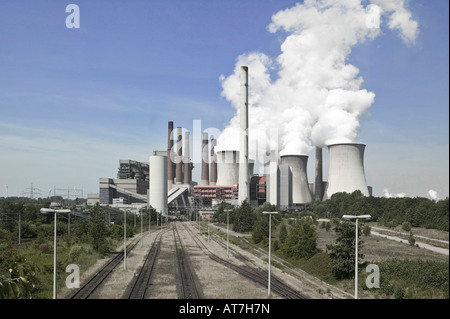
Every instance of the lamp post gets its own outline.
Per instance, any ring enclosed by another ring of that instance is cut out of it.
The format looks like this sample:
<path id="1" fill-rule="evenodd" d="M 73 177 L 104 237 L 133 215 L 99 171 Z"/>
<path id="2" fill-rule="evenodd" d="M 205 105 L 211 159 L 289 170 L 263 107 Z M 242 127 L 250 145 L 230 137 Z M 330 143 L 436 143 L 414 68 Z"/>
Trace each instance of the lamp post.
<path id="1" fill-rule="evenodd" d="M 229 257 L 229 212 L 233 210 L 230 209 L 225 209 L 227 210 L 223 210 L 227 212 L 227 257 Z"/>
<path id="2" fill-rule="evenodd" d="M 141 226 L 141 247 L 143 247 L 143 215 L 142 217 L 143 213 L 142 208 L 140 211 L 139 209 L 139 214 Z"/>
<path id="3" fill-rule="evenodd" d="M 127 225 L 126 220 L 126 210 L 124 210 L 124 270 L 127 270 L 127 261 L 126 244 L 126 229 Z"/>
<path id="4" fill-rule="evenodd" d="M 51 203 L 49 208 L 41 208 L 40 211 L 42 213 L 54 213 L 54 265 L 53 286 L 53 299 L 57 299 L 57 225 L 57 213 L 70 213 L 70 209 L 61 209 L 61 205 L 55 203 Z"/>
<path id="5" fill-rule="evenodd" d="M 358 223 L 359 219 L 369 220 L 371 219 L 371 215 L 367 214 L 368 215 L 344 215 L 341 217 L 345 220 L 351 220 L 355 219 L 356 223 L 355 238 L 355 299 L 358 299 Z"/>
<path id="6" fill-rule="evenodd" d="M 268 296 L 270 296 L 270 292 L 271 274 L 271 215 L 274 214 L 278 214 L 278 212 L 268 212 L 264 211 L 261 213 L 266 214 L 270 215 L 269 216 L 269 257 L 268 276 Z"/>

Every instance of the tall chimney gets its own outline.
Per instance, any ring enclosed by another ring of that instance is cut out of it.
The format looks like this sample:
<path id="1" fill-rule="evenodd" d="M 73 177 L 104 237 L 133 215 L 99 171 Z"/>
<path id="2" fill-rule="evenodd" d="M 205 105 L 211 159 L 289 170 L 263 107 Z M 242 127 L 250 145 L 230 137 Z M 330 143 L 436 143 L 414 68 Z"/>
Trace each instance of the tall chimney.
<path id="1" fill-rule="evenodd" d="M 323 197 L 323 175 L 322 154 L 322 148 L 320 147 L 316 147 L 315 156 L 315 190 L 314 199 L 317 201 L 321 201 Z"/>
<path id="2" fill-rule="evenodd" d="M 210 185 L 216 185 L 217 179 L 217 163 L 215 151 L 214 149 L 217 143 L 216 139 L 212 138 L 211 140 L 211 144 L 210 171 Z"/>
<path id="3" fill-rule="evenodd" d="M 185 147 L 184 166 L 184 184 L 189 184 L 191 183 L 191 179 L 190 172 L 191 174 L 190 163 L 190 132 L 186 131 L 185 134 Z"/>
<path id="4" fill-rule="evenodd" d="M 202 157 L 201 178 L 201 185 L 206 186 L 204 185 L 209 185 L 209 167 L 208 140 L 208 133 L 204 132 L 202 135 Z"/>
<path id="5" fill-rule="evenodd" d="M 249 192 L 249 186 L 248 147 L 248 66 L 241 66 L 240 73 L 240 136 L 239 169 L 239 178 L 238 201 L 239 206 L 243 201 L 250 199 Z"/>
<path id="6" fill-rule="evenodd" d="M 182 184 L 183 180 L 182 167 L 183 163 L 182 162 L 182 129 L 181 127 L 177 127 L 177 151 L 176 172 L 176 184 Z"/>
<path id="7" fill-rule="evenodd" d="M 171 189 L 174 182 L 174 176 L 175 178 L 174 169 L 174 164 L 172 160 L 173 156 L 172 151 L 173 153 L 173 144 L 174 146 L 173 137 L 173 121 L 169 121 L 168 124 L 168 139 L 167 160 L 167 173 L 168 187 L 169 191 Z"/>

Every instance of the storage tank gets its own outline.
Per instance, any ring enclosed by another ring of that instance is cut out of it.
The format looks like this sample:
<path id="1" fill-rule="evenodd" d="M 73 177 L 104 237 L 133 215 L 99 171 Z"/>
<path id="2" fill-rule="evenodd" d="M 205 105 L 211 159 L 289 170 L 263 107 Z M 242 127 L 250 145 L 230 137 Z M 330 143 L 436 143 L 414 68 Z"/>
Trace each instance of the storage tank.
<path id="1" fill-rule="evenodd" d="M 149 168 L 150 172 L 149 191 L 149 205 L 153 207 L 158 213 L 162 213 L 166 217 L 168 214 L 168 195 L 167 172 L 167 157 L 160 155 L 149 156 Z"/>
<path id="2" fill-rule="evenodd" d="M 289 166 L 291 170 L 292 174 L 292 204 L 301 204 L 308 203 L 312 201 L 312 195 L 309 187 L 307 175 L 307 166 L 308 156 L 304 155 L 285 155 L 280 157 L 281 159 L 281 163 Z"/>
<path id="3" fill-rule="evenodd" d="M 364 156 L 365 144 L 355 143 L 342 143 L 338 144 L 328 145 L 329 159 L 329 165 L 328 178 L 323 200 L 329 199 L 334 193 L 341 192 L 351 193 L 356 190 L 360 190 L 364 196 L 369 196 L 365 175 L 363 160 Z"/>

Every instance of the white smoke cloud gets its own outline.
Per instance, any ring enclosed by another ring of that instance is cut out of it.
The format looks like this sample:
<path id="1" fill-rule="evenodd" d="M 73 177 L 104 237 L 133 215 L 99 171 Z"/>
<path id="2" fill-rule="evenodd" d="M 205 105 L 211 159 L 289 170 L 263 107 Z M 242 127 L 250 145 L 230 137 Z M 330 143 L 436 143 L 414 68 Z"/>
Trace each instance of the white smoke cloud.
<path id="1" fill-rule="evenodd" d="M 383 197 L 388 198 L 403 198 L 407 195 L 403 192 L 396 194 L 390 193 L 389 189 L 388 188 L 384 188 L 383 191 Z"/>
<path id="2" fill-rule="evenodd" d="M 281 46 L 281 54 L 274 59 L 256 51 L 238 56 L 233 74 L 219 77 L 223 88 L 222 94 L 236 109 L 236 113 L 218 139 L 216 150 L 239 149 L 239 68 L 244 65 L 249 66 L 249 142 L 250 156 L 255 157 L 265 141 L 269 141 L 272 150 L 279 150 L 281 154 L 307 154 L 316 145 L 321 146 L 342 142 L 353 142 L 357 136 L 359 125 L 359 118 L 366 113 L 375 100 L 375 94 L 361 88 L 363 81 L 358 68 L 348 63 L 347 59 L 354 45 L 373 39 L 380 35 L 380 26 L 383 14 L 387 14 L 389 18 L 388 27 L 399 31 L 403 40 L 413 44 L 417 31 L 417 22 L 412 19 L 402 0 L 391 1 L 383 0 L 372 0 L 373 4 L 365 7 L 357 0 L 305 0 L 303 4 L 297 4 L 293 7 L 275 13 L 267 29 L 272 33 L 284 31 L 288 34 Z M 278 134 L 269 134 L 269 128 L 276 128 Z M 271 79 L 271 71 L 277 74 L 277 79 Z"/>
<path id="3" fill-rule="evenodd" d="M 438 194 L 435 190 L 431 189 L 430 189 L 427 194 L 428 194 L 429 197 L 433 200 L 437 200 L 439 199 Z"/>

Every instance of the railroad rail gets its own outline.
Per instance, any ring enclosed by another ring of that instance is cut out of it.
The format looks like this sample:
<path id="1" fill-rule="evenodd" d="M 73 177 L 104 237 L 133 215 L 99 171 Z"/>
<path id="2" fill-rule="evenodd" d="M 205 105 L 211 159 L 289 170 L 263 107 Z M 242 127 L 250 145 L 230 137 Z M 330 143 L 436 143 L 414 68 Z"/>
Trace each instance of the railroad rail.
<path id="1" fill-rule="evenodd" d="M 179 297 L 182 299 L 199 299 L 203 298 L 203 294 L 201 286 L 199 280 L 196 275 L 191 263 L 189 257 L 186 253 L 181 241 L 176 222 L 173 225 L 173 229 L 175 244 L 176 256 L 178 267 L 178 275 L 180 280 L 176 281 L 179 283 Z"/>
<path id="2" fill-rule="evenodd" d="M 159 232 L 153 242 L 152 246 L 146 256 L 143 264 L 138 273 L 134 276 L 132 280 L 128 285 L 121 299 L 144 299 L 147 293 L 153 273 L 154 266 L 159 255 L 161 247 L 161 243 L 162 237 L 163 232 Z"/>
<path id="3" fill-rule="evenodd" d="M 115 256 L 104 266 L 97 272 L 89 277 L 86 281 L 81 287 L 74 290 L 74 291 L 67 295 L 66 299 L 88 299 L 100 286 L 108 277 L 112 272 L 120 263 L 123 259 L 123 249 L 122 251 L 117 252 Z M 135 240 L 127 245 L 127 255 L 137 244 L 139 240 Z"/>
<path id="4" fill-rule="evenodd" d="M 268 272 L 254 265 L 249 259 L 233 249 L 234 255 L 246 265 L 244 266 L 240 266 L 220 257 L 215 254 L 199 239 L 197 237 L 190 227 L 183 224 L 194 240 L 201 249 L 207 255 L 213 260 L 233 270 L 247 278 L 265 287 L 268 285 Z M 289 299 L 308 299 L 308 297 L 285 283 L 275 276 L 271 274 L 271 290 L 283 297 Z M 225 244 L 221 241 L 214 240 L 223 247 Z"/>

